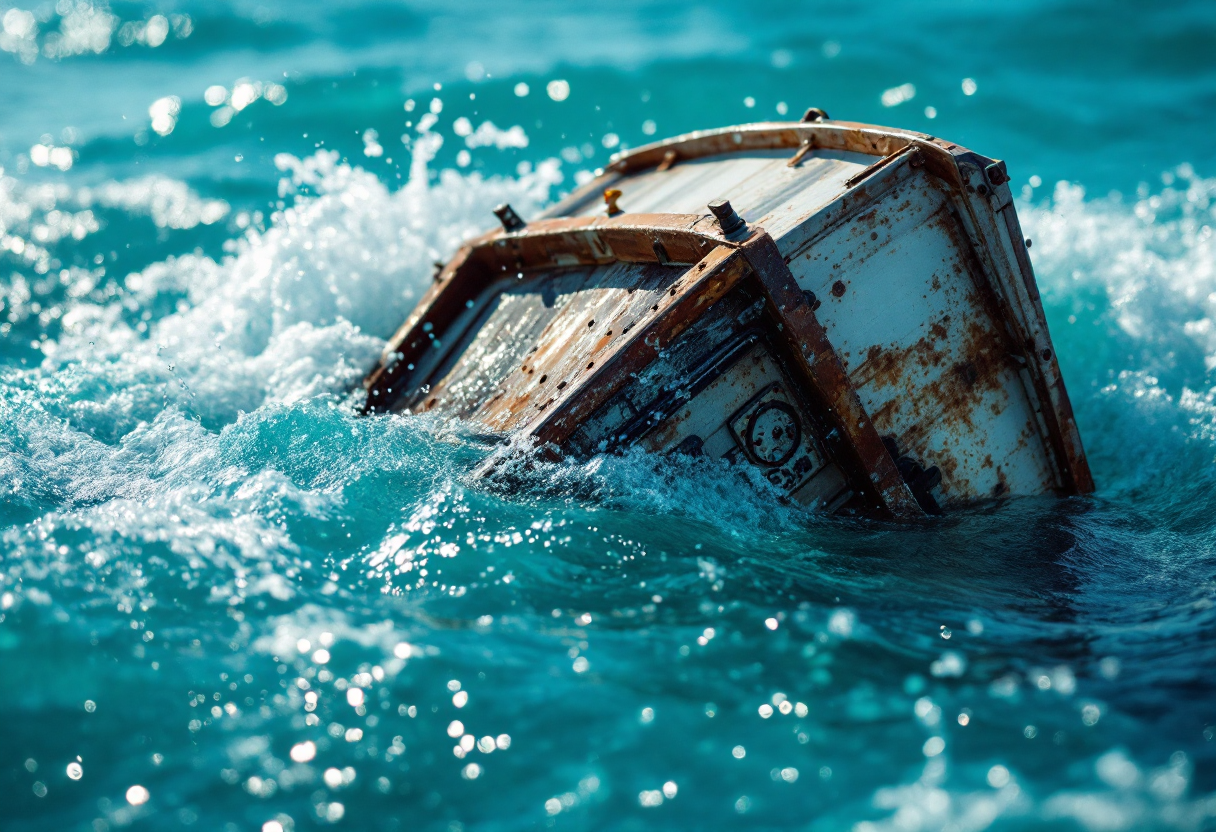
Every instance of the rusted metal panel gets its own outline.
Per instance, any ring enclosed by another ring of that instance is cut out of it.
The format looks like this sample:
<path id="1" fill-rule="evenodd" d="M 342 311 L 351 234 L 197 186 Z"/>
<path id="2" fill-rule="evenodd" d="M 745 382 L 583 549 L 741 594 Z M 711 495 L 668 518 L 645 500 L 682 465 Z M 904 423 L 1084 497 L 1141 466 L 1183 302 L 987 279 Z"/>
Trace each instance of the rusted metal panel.
<path id="1" fill-rule="evenodd" d="M 639 440 L 652 449 L 674 449 L 694 434 L 712 452 L 721 448 L 724 430 L 736 434 L 741 397 L 750 400 L 759 389 L 779 384 L 783 396 L 798 396 L 808 401 L 794 420 L 806 432 L 809 449 L 816 436 L 838 436 L 833 455 L 853 490 L 866 496 L 875 512 L 899 518 L 923 516 L 846 379 L 840 363 L 767 233 L 757 232 L 742 245 L 741 256 L 732 253 L 718 267 L 728 279 L 719 279 L 712 268 L 699 282 L 717 295 L 702 303 L 697 283 L 690 287 L 685 300 L 665 311 L 627 353 L 601 369 L 606 383 L 596 386 L 598 399 L 576 400 L 562 421 L 564 428 L 575 424 L 582 436 L 538 429 L 534 435 L 541 441 L 561 445 L 569 438 L 585 452 L 608 450 Z M 795 468 L 759 463 L 783 491 L 794 493 L 818 467 L 796 469 L 804 454 L 793 460 Z M 729 354 L 730 347 L 753 330 L 761 333 L 750 359 L 760 367 L 782 366 L 785 375 L 746 373 L 746 362 Z M 716 382 L 715 372 L 735 378 L 740 388 L 734 391 L 718 383 L 699 388 L 699 377 Z M 701 312 L 702 318 L 689 325 L 689 314 Z M 708 312 L 697 309 L 707 304 L 720 306 Z M 692 432 L 690 424 L 700 423 L 701 434 Z M 747 446 L 735 444 L 756 461 Z M 588 411 L 576 409 L 587 402 L 592 405 Z M 683 339 L 678 338 L 683 328 L 691 328 Z"/>
<path id="2" fill-rule="evenodd" d="M 907 181 L 881 202 L 828 232 L 789 264 L 803 287 L 823 300 L 819 315 L 847 367 L 851 380 L 882 433 L 894 438 L 901 449 L 942 468 L 942 502 L 960 504 L 1008 493 L 1039 493 L 1057 486 L 1033 427 L 1035 417 L 996 321 L 989 317 L 959 242 L 950 202 L 933 181 L 922 176 Z"/>
<path id="3" fill-rule="evenodd" d="M 741 339 L 742 352 L 726 368 L 692 396 L 677 404 L 639 444 L 658 453 L 675 447 L 680 452 L 760 465 L 767 479 L 796 500 L 818 509 L 853 498 L 846 479 L 830 460 L 817 435 L 778 359 L 753 332 Z M 606 451 L 609 441 L 603 439 L 587 451 Z"/>
<path id="4" fill-rule="evenodd" d="M 596 180 L 526 225 L 502 208 L 504 227 L 464 246 L 387 347 L 379 367 L 367 378 L 368 410 L 424 410 L 467 419 L 545 455 L 604 453 L 637 444 L 656 452 L 700 453 L 758 467 L 780 492 L 805 505 L 905 519 L 1009 494 L 1084 493 L 1093 489 L 1012 206 L 1003 165 L 924 134 L 822 120 L 813 123 L 748 125 L 681 137 L 627 153 Z M 720 221 L 702 207 L 724 194 L 732 204 L 711 204 Z M 499 454 L 483 465 L 483 474 L 499 467 Z"/>

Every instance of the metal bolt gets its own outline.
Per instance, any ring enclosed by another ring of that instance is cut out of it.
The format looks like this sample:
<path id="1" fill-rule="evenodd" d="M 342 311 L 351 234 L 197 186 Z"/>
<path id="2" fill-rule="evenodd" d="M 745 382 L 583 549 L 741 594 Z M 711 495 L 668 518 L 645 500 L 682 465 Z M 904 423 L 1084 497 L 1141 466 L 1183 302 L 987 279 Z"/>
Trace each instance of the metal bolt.
<path id="1" fill-rule="evenodd" d="M 672 261 L 664 245 L 661 240 L 656 238 L 652 243 L 652 248 L 656 256 L 658 263 L 662 265 L 670 265 Z"/>
<path id="2" fill-rule="evenodd" d="M 736 213 L 729 200 L 719 199 L 709 203 L 708 208 L 718 220 L 724 234 L 729 239 L 736 236 L 740 236 L 740 232 L 746 231 L 746 222 Z"/>
<path id="3" fill-rule="evenodd" d="M 493 209 L 493 213 L 498 217 L 504 228 L 507 232 L 512 232 L 520 230 L 524 228 L 526 224 L 508 203 L 504 203 Z"/>
<path id="4" fill-rule="evenodd" d="M 801 121 L 805 123 L 810 123 L 824 121 L 829 119 L 827 112 L 821 108 L 811 107 L 804 114 Z"/>

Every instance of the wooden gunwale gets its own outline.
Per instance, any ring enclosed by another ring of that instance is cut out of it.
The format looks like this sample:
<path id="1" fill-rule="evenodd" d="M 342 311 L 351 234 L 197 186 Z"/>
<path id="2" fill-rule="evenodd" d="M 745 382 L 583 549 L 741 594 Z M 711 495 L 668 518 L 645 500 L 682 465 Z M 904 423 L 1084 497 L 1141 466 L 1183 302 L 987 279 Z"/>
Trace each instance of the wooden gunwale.
<path id="1" fill-rule="evenodd" d="M 669 167 L 681 162 L 722 154 L 754 150 L 790 149 L 798 152 L 808 144 L 814 150 L 839 150 L 887 158 L 913 144 L 924 151 L 926 169 L 955 186 L 961 186 L 962 182 L 954 157 L 960 154 L 973 154 L 965 148 L 927 134 L 844 121 L 816 122 L 763 122 L 692 132 L 629 150 L 615 156 L 597 178 L 577 189 L 544 212 L 541 217 L 562 216 L 573 207 L 599 197 L 602 190 L 626 176 L 665 164 Z M 674 160 L 669 161 L 667 153 L 675 153 Z"/>
<path id="2" fill-rule="evenodd" d="M 363 382 L 368 394 L 364 412 L 386 410 L 394 385 L 408 373 L 410 368 L 431 345 L 431 334 L 440 339 L 464 309 L 466 300 L 476 297 L 496 280 L 528 271 L 621 262 L 683 264 L 696 263 L 717 246 L 736 247 L 722 236 L 711 215 L 633 214 L 612 217 L 549 218 L 534 221 L 520 231 L 509 233 L 497 229 L 464 245 L 444 268 L 403 326 L 389 339 L 378 365 Z"/>

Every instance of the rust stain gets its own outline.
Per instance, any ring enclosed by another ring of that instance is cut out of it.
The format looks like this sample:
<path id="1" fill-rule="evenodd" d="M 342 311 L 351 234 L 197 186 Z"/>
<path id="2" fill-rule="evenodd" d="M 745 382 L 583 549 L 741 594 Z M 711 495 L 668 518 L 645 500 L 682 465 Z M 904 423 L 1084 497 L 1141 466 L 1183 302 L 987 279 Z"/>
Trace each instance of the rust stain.
<path id="1" fill-rule="evenodd" d="M 930 443 L 947 448 L 947 452 L 934 455 L 932 462 L 942 470 L 946 501 L 975 492 L 970 482 L 959 477 L 959 459 L 966 454 L 967 443 L 948 438 L 964 431 L 974 431 L 976 411 L 994 391 L 1001 391 L 1008 358 L 994 347 L 994 338 L 988 321 L 978 319 L 968 322 L 961 343 L 962 361 L 954 358 L 947 339 L 949 318 L 944 318 L 929 325 L 930 334 L 906 348 L 881 348 L 873 345 L 866 351 L 866 360 L 850 374 L 857 387 L 886 402 L 872 414 L 878 430 L 895 437 L 900 447 L 922 454 Z"/>

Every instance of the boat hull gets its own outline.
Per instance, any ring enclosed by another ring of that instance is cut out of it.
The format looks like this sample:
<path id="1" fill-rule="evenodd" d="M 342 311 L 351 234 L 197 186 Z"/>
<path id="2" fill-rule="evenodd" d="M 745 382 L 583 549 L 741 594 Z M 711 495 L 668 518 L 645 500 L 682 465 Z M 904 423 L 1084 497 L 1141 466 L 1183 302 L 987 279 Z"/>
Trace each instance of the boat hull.
<path id="1" fill-rule="evenodd" d="M 493 231 L 461 248 L 393 339 L 367 380 L 368 410 L 431 412 L 468 420 L 532 453 L 587 456 L 638 445 L 653 451 L 703 454 L 757 467 L 781 494 L 821 509 L 906 520 L 1013 495 L 1087 493 L 1094 488 L 1045 322 L 1003 165 L 932 137 L 864 125 L 821 121 L 752 125 L 694 134 L 633 151 L 541 217 L 512 230 Z M 740 215 L 715 216 L 703 207 L 723 195 Z M 608 217 L 600 195 L 611 192 Z"/>

